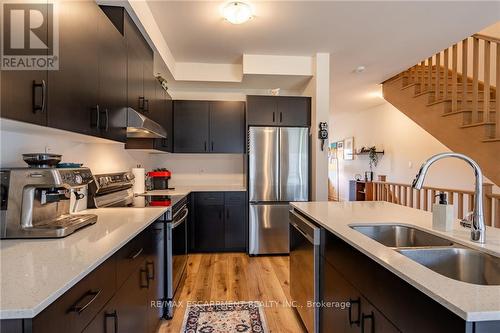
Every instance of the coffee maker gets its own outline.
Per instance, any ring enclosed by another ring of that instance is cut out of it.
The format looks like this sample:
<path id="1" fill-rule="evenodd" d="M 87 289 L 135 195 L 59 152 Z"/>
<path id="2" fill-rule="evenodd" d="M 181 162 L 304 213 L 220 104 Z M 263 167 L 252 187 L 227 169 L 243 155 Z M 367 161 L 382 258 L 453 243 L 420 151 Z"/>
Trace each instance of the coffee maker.
<path id="1" fill-rule="evenodd" d="M 89 184 L 93 179 L 90 169 L 82 168 L 65 169 L 61 168 L 16 168 L 5 170 L 0 170 L 1 186 L 1 205 L 0 238 L 55 238 L 64 237 L 87 225 L 96 223 L 98 217 L 93 214 L 70 214 L 70 199 L 72 195 L 78 195 L 77 190 Z"/>

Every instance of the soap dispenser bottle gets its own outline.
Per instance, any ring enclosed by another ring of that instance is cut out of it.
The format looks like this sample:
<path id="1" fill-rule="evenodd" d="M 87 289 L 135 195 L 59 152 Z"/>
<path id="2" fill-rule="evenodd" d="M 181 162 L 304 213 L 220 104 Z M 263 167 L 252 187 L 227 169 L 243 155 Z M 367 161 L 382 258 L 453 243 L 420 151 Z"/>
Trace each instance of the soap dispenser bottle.
<path id="1" fill-rule="evenodd" d="M 454 212 L 453 205 L 449 205 L 447 201 L 447 196 L 445 192 L 441 192 L 435 195 L 439 197 L 439 202 L 433 204 L 432 211 L 432 225 L 433 229 L 441 231 L 451 231 L 453 228 L 454 216 Z"/>

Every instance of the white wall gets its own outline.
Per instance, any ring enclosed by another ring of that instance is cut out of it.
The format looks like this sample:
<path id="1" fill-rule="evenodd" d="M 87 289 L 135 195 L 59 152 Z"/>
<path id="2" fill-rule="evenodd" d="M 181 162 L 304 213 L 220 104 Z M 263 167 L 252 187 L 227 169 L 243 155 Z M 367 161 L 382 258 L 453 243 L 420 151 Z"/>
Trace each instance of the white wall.
<path id="1" fill-rule="evenodd" d="M 375 146 L 379 149 L 385 150 L 385 155 L 381 158 L 378 166 L 374 169 L 375 175 L 384 174 L 388 176 L 387 181 L 410 184 L 417 172 L 422 162 L 432 155 L 450 150 L 446 147 L 401 112 L 384 100 L 380 106 L 360 111 L 350 110 L 335 110 L 331 116 L 331 142 L 338 141 L 350 136 L 354 136 L 354 146 L 357 150 L 363 146 Z M 451 159 L 446 159 L 438 162 L 431 167 L 425 182 L 426 185 L 456 189 L 472 190 L 474 183 L 473 170 L 462 161 Z M 369 170 L 367 156 L 355 156 L 354 161 L 339 159 L 340 200 L 348 200 L 348 182 L 357 174 L 364 175 L 364 172 Z"/>
<path id="2" fill-rule="evenodd" d="M 144 152 L 131 151 L 125 150 L 123 144 L 115 143 L 95 143 L 83 142 L 76 136 L 71 133 L 64 135 L 57 133 L 38 133 L 24 129 L 20 132 L 1 130 L 0 135 L 1 142 L 0 147 L 0 167 L 24 167 L 28 165 L 22 160 L 22 153 L 34 153 L 47 151 L 51 153 L 62 154 L 63 162 L 69 162 L 82 163 L 91 169 L 94 174 L 123 171 L 128 170 L 139 164 L 149 168 L 149 154 Z"/>
<path id="3" fill-rule="evenodd" d="M 313 66 L 315 75 L 309 82 L 302 95 L 312 97 L 311 114 L 311 130 L 312 150 L 311 154 L 312 162 L 312 201 L 327 201 L 328 197 L 328 142 L 325 142 L 324 150 L 322 151 L 318 136 L 319 122 L 329 122 L 330 102 L 330 53 L 318 53 L 314 59 Z"/>
<path id="4" fill-rule="evenodd" d="M 168 168 L 173 174 L 169 186 L 209 185 L 237 185 L 241 186 L 245 184 L 244 167 L 244 155 L 240 154 L 151 154 L 152 164 L 156 167 Z"/>

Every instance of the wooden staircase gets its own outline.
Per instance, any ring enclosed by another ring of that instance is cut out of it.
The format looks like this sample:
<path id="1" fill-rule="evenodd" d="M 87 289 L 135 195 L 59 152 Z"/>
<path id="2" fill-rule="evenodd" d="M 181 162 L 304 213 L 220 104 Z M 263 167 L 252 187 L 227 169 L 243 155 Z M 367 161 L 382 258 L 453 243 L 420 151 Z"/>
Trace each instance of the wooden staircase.
<path id="1" fill-rule="evenodd" d="M 475 35 L 427 59 L 384 82 L 383 87 L 384 98 L 444 144 L 451 150 L 468 155 L 479 163 L 485 175 L 496 184 L 500 186 L 500 89 L 496 89 L 500 83 L 500 39 L 479 35 Z M 468 61 L 469 47 L 472 47 L 472 61 Z M 490 80 L 492 69 L 496 76 L 495 83 Z M 480 67 L 482 76 L 479 81 Z M 459 59 L 459 45 L 461 54 Z M 482 52 L 480 57 L 480 44 Z"/>

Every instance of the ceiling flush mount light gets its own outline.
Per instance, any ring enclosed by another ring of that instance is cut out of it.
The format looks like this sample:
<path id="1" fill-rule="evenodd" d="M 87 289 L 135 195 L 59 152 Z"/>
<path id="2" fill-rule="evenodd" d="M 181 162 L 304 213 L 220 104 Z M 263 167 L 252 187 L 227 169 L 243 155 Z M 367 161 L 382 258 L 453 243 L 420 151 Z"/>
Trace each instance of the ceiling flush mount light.
<path id="1" fill-rule="evenodd" d="M 355 73 L 361 73 L 365 71 L 366 69 L 366 67 L 364 66 L 360 66 L 356 67 L 353 71 Z"/>
<path id="2" fill-rule="evenodd" d="M 224 18 L 228 21 L 233 24 L 240 24 L 244 23 L 253 17 L 253 12 L 252 8 L 248 3 L 237 1 L 233 1 L 228 3 L 223 7 L 222 12 Z"/>

